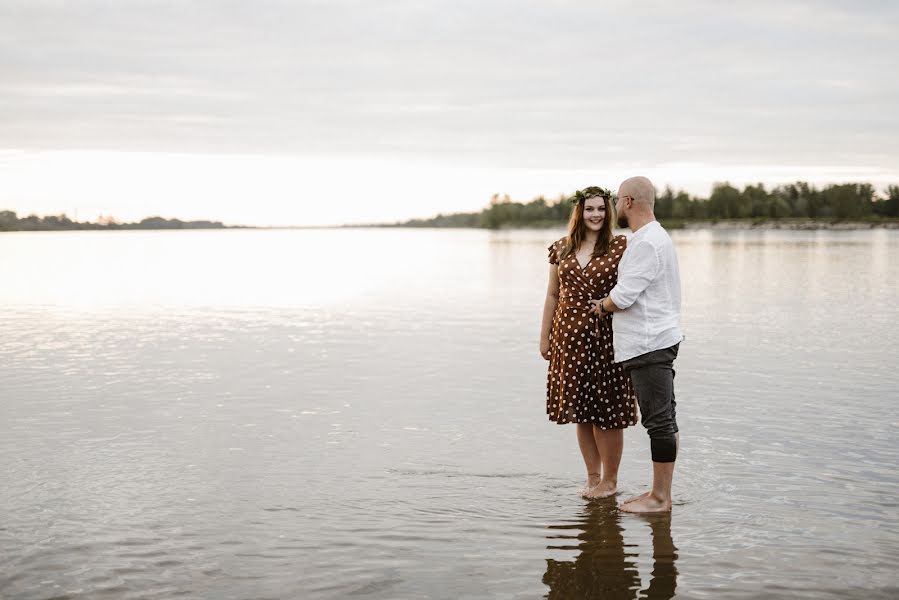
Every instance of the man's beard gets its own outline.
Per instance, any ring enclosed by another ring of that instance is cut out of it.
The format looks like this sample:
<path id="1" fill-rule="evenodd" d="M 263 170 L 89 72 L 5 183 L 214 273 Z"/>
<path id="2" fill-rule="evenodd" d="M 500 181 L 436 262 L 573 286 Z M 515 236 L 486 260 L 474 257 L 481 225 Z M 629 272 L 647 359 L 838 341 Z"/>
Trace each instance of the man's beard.
<path id="1" fill-rule="evenodd" d="M 617 225 L 621 228 L 625 228 L 623 229 L 629 228 L 628 220 L 626 215 L 620 212 L 617 216 Z"/>

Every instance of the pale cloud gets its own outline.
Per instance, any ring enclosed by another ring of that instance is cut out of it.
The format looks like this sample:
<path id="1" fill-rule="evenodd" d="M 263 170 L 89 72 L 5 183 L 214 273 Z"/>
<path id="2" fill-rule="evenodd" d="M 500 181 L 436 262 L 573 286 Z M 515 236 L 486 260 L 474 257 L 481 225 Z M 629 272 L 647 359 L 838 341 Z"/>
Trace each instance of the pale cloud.
<path id="1" fill-rule="evenodd" d="M 101 215 L 128 222 L 155 215 L 186 220 L 217 219 L 229 224 L 266 225 L 325 225 L 391 222 L 443 213 L 481 210 L 494 193 L 507 193 L 517 200 L 529 201 L 540 194 L 551 200 L 593 183 L 614 188 L 625 178 L 637 174 L 648 176 L 662 188 L 666 183 L 696 195 L 707 194 L 710 182 L 727 180 L 738 185 L 763 181 L 772 185 L 794 181 L 799 170 L 811 184 L 845 181 L 869 181 L 881 188 L 898 180 L 897 173 L 870 167 L 772 165 L 768 164 L 734 165 L 681 162 L 610 162 L 602 168 L 541 168 L 452 165 L 436 160 L 337 156 L 302 157 L 285 155 L 169 154 L 156 152 L 26 151 L 0 153 L 0 174 L 5 198 L 16 198 L 19 205 L 7 206 L 23 213 L 64 214 L 83 220 L 94 220 Z"/>

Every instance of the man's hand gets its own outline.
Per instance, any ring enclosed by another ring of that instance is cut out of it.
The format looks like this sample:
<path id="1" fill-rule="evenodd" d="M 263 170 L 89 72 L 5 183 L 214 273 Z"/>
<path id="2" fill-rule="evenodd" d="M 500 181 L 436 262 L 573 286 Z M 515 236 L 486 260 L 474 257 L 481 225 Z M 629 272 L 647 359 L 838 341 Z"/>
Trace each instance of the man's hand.
<path id="1" fill-rule="evenodd" d="M 592 306 L 590 312 L 598 317 L 603 318 L 609 315 L 609 312 L 602 312 L 599 306 L 603 299 L 599 300 L 589 300 L 589 302 Z"/>

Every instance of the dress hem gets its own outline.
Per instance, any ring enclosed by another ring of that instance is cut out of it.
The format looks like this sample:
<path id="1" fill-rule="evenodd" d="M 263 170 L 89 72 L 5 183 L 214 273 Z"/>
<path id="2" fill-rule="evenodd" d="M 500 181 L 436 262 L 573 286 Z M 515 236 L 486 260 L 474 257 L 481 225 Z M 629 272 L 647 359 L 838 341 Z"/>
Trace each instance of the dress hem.
<path id="1" fill-rule="evenodd" d="M 594 421 L 574 421 L 570 420 L 560 421 L 548 417 L 548 421 L 558 425 L 577 424 L 591 424 L 603 430 L 624 429 L 631 427 L 636 426 L 637 422 L 620 426 L 604 426 Z"/>

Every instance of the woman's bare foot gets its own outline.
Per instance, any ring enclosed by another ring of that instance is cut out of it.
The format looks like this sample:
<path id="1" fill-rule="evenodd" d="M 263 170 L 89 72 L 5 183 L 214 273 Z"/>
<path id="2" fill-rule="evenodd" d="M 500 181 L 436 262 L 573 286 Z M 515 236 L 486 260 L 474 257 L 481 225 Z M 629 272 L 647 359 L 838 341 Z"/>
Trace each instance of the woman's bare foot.
<path id="1" fill-rule="evenodd" d="M 603 480 L 596 485 L 585 492 L 584 497 L 593 499 L 606 498 L 613 496 L 617 493 L 617 481 Z"/>
<path id="2" fill-rule="evenodd" d="M 619 510 L 626 512 L 639 513 L 670 512 L 672 509 L 671 499 L 662 499 L 648 492 L 647 494 L 632 501 L 619 506 Z"/>
<path id="3" fill-rule="evenodd" d="M 591 489 L 598 485 L 601 481 L 601 475 L 598 473 L 589 473 L 583 489 L 581 490 L 580 495 L 584 497 L 588 497 L 588 493 L 590 493 Z"/>
<path id="4" fill-rule="evenodd" d="M 629 498 L 621 503 L 620 506 L 630 503 L 645 497 L 649 495 L 652 491 L 647 491 L 640 495 Z"/>

